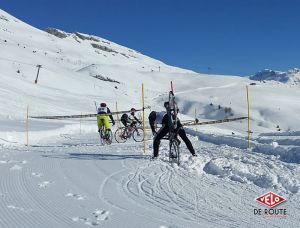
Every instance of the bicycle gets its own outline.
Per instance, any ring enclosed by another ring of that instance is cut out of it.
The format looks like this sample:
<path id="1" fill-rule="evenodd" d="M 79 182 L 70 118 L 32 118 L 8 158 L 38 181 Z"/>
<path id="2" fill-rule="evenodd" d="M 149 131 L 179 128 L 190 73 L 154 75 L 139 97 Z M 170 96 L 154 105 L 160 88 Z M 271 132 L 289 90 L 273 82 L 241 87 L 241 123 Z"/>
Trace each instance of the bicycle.
<path id="1" fill-rule="evenodd" d="M 171 90 L 169 93 L 169 105 L 167 108 L 166 106 L 168 118 L 169 134 L 168 138 L 169 140 L 169 161 L 172 165 L 175 161 L 179 167 L 180 161 L 180 151 L 179 146 L 180 142 L 177 138 L 177 135 L 179 128 L 177 130 L 177 124 L 178 118 L 177 120 L 178 109 L 177 104 L 175 100 L 175 96 Z"/>
<path id="2" fill-rule="evenodd" d="M 103 124 L 102 127 L 101 127 L 99 132 L 101 145 L 108 144 L 106 145 L 110 145 L 112 142 L 113 137 L 111 129 L 107 129 L 106 131 Z"/>
<path id="3" fill-rule="evenodd" d="M 180 141 L 177 137 L 177 131 L 173 130 L 175 131 L 173 131 L 161 139 L 168 140 L 169 142 L 169 161 L 171 164 L 176 163 L 179 167 L 180 163 Z"/>
<path id="4" fill-rule="evenodd" d="M 171 164 L 175 162 L 179 167 L 180 163 L 180 151 L 179 146 L 180 142 L 177 138 L 176 134 L 172 134 L 169 138 L 169 161 Z"/>
<path id="5" fill-rule="evenodd" d="M 127 140 L 128 139 L 132 137 L 136 142 L 142 142 L 144 139 L 144 132 L 141 126 L 137 126 L 133 125 L 135 126 L 122 127 L 117 129 L 115 133 L 115 138 L 118 143 L 125 143 Z"/>

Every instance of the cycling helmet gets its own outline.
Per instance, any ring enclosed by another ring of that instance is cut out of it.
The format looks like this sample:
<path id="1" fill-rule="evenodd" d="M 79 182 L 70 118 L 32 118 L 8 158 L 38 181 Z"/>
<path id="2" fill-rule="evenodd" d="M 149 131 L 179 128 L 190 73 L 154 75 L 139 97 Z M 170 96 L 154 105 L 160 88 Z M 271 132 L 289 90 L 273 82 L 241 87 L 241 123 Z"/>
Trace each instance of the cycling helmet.
<path id="1" fill-rule="evenodd" d="M 136 110 L 135 108 L 131 108 L 130 112 L 132 116 L 133 114 L 134 116 L 134 114 Z"/>
<path id="2" fill-rule="evenodd" d="M 107 106 L 106 103 L 102 103 L 101 102 L 100 107 L 106 107 Z"/>

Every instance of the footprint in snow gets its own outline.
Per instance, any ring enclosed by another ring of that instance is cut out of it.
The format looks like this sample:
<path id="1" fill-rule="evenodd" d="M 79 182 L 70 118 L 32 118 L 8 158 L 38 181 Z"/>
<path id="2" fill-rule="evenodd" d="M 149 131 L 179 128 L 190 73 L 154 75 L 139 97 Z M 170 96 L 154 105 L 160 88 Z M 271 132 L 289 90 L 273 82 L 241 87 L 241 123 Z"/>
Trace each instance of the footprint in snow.
<path id="1" fill-rule="evenodd" d="M 158 228 L 177 228 L 177 226 L 168 226 L 162 225 Z"/>
<path id="2" fill-rule="evenodd" d="M 12 171 L 21 170 L 22 168 L 22 166 L 16 165 L 13 166 L 9 169 Z"/>
<path id="3" fill-rule="evenodd" d="M 86 225 L 91 226 L 96 226 L 100 224 L 96 221 L 92 221 L 88 218 L 82 217 L 73 217 L 72 220 L 74 222 L 80 222 Z"/>
<path id="4" fill-rule="evenodd" d="M 76 199 L 77 200 L 85 200 L 86 198 L 86 197 L 79 194 L 69 193 L 68 193 L 64 196 L 68 197 L 72 197 Z"/>
<path id="5" fill-rule="evenodd" d="M 53 183 L 54 182 L 49 181 L 45 181 L 43 182 L 39 184 L 38 183 L 39 188 L 45 188 L 49 186 L 49 185 Z"/>
<path id="6" fill-rule="evenodd" d="M 31 175 L 35 177 L 42 177 L 44 175 L 42 173 L 38 173 L 32 172 Z"/>
<path id="7" fill-rule="evenodd" d="M 24 207 L 20 207 L 12 205 L 8 205 L 7 208 L 14 210 L 25 212 L 25 213 L 32 212 L 32 209 L 27 210 L 27 209 L 22 208 Z"/>
<path id="8" fill-rule="evenodd" d="M 73 216 L 72 221 L 76 222 L 80 222 L 86 225 L 92 226 L 96 226 L 100 225 L 100 222 L 103 221 L 107 220 L 110 212 L 108 211 L 96 209 L 93 213 L 95 219 L 86 218 L 84 217 L 74 217 Z"/>
<path id="9" fill-rule="evenodd" d="M 98 221 L 103 221 L 108 219 L 109 215 L 109 211 L 102 210 L 96 209 L 93 213 L 93 214 Z"/>

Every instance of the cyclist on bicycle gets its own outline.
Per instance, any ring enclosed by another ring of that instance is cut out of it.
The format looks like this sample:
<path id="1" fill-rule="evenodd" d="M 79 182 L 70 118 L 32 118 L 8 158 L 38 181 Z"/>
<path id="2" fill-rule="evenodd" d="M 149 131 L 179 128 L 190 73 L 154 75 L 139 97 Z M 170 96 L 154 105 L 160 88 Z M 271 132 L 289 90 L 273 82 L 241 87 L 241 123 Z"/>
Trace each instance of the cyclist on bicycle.
<path id="1" fill-rule="evenodd" d="M 138 124 L 137 123 L 141 124 L 141 122 L 135 115 L 136 110 L 135 108 L 131 108 L 130 113 L 130 115 L 129 115 L 125 113 L 121 116 L 121 120 L 122 124 L 126 127 L 131 126 L 129 127 L 134 127 Z"/>
<path id="2" fill-rule="evenodd" d="M 110 130 L 110 124 L 108 118 L 108 116 L 109 116 L 111 121 L 112 121 L 112 125 L 115 125 L 115 122 L 112 115 L 110 110 L 107 106 L 106 103 L 101 103 L 100 106 L 97 111 L 97 118 L 98 132 L 100 132 L 100 128 L 101 129 L 103 125 L 104 127 L 106 132 Z M 109 114 L 111 114 L 110 115 L 106 115 Z"/>
<path id="3" fill-rule="evenodd" d="M 153 144 L 153 157 L 151 158 L 155 158 L 158 157 L 159 148 L 160 142 L 161 139 L 169 133 L 169 125 L 168 116 L 166 112 L 164 111 L 160 112 L 152 111 L 149 115 L 148 120 L 149 118 L 149 122 L 153 135 L 154 135 Z M 188 138 L 184 129 L 178 118 L 177 123 L 177 128 L 173 130 L 178 134 L 185 143 L 190 152 L 193 156 L 197 156 L 191 142 Z M 157 132 L 155 129 L 155 125 L 157 124 L 161 124 L 162 126 Z M 166 109 L 168 108 L 169 104 L 169 102 L 165 102 L 164 105 Z"/>

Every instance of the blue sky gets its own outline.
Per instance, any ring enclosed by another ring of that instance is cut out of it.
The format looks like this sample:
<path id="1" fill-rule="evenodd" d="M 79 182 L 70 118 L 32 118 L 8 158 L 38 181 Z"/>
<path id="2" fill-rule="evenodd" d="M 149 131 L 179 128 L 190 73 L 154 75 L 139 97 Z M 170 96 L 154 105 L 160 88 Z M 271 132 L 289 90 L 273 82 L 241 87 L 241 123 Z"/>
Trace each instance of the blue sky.
<path id="1" fill-rule="evenodd" d="M 300 1 L 294 0 L 84 0 L 80 1 L 74 0 L 1 0 L 0 8 L 20 19 L 38 28 L 54 27 L 70 32 L 76 31 L 99 36 L 120 44 L 134 49 L 168 64 L 194 70 L 198 72 L 237 75 L 250 75 L 262 69 L 267 68 L 279 70 L 285 70 L 295 67 L 300 67 L 298 53 L 300 49 L 300 32 L 299 28 L 300 16 Z"/>

